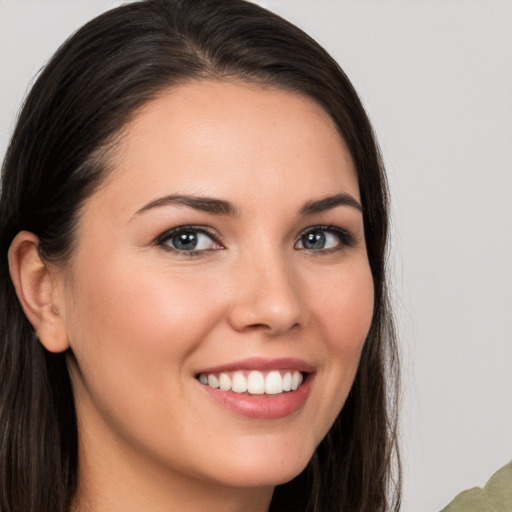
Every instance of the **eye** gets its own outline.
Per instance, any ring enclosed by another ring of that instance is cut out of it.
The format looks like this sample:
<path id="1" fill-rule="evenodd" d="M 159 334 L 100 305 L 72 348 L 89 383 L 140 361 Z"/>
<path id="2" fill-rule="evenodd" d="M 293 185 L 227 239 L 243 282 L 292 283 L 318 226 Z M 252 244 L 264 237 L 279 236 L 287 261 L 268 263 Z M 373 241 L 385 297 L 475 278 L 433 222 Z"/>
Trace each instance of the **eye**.
<path id="1" fill-rule="evenodd" d="M 223 249 L 222 245 L 217 242 L 213 235 L 204 228 L 189 226 L 183 226 L 168 231 L 161 235 L 157 240 L 157 244 L 167 247 L 172 250 L 185 253 L 197 253 L 205 251 Z"/>
<path id="2" fill-rule="evenodd" d="M 295 245 L 295 249 L 303 249 L 313 251 L 334 251 L 353 246 L 354 242 L 352 235 L 345 230 L 334 226 L 314 226 L 316 227 L 309 228 L 301 234 Z"/>

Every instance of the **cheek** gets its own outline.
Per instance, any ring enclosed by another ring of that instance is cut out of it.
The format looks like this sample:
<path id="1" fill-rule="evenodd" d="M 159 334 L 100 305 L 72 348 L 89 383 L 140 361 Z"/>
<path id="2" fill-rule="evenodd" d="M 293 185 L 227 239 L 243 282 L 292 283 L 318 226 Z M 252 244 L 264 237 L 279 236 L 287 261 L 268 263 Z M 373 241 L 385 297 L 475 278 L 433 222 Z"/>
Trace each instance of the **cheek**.
<path id="1" fill-rule="evenodd" d="M 200 279 L 191 279 L 184 273 L 172 272 L 163 265 L 144 265 L 138 260 L 117 258 L 110 264 L 90 265 L 79 273 L 87 277 L 73 287 L 73 303 L 76 316 L 70 324 L 71 345 L 80 365 L 95 366 L 96 370 L 104 366 L 105 372 L 94 371 L 94 375 L 111 375 L 125 373 L 128 378 L 135 366 L 138 376 L 157 377 L 157 370 L 183 360 L 189 352 L 194 350 L 218 319 L 217 302 L 212 295 L 216 287 L 206 286 Z"/>
<path id="2" fill-rule="evenodd" d="M 359 364 L 361 353 L 372 321 L 374 301 L 373 279 L 368 265 L 363 262 L 345 269 L 341 272 L 333 273 L 322 288 L 317 288 L 317 292 L 312 298 L 312 309 L 318 328 L 322 336 L 327 364 L 322 370 L 322 379 L 324 394 L 318 412 L 319 416 L 323 415 L 327 419 L 325 424 L 327 428 L 322 432 L 318 442 L 331 426 L 343 406 L 352 386 Z"/>
<path id="3" fill-rule="evenodd" d="M 133 349 L 147 349 L 159 351 L 169 349 L 173 352 L 180 352 L 182 345 L 199 326 L 194 320 L 195 305 L 194 296 L 197 300 L 197 291 L 193 289 L 193 284 L 184 282 L 180 279 L 167 280 L 164 272 L 153 273 L 149 271 L 144 272 L 140 271 L 132 277 L 131 282 L 124 287 L 118 287 L 114 281 L 105 300 L 105 310 L 109 309 L 107 322 L 111 323 L 116 331 L 126 333 L 126 343 L 132 345 Z M 115 331 L 112 336 L 117 337 Z M 101 317 L 105 318 L 105 312 Z"/>
<path id="4" fill-rule="evenodd" d="M 325 279 L 323 288 L 318 291 L 315 302 L 314 311 L 325 331 L 325 338 L 331 351 L 348 356 L 352 354 L 358 357 L 365 340 L 371 324 L 374 304 L 374 292 L 372 275 L 368 265 L 363 262 L 349 267 L 340 272 L 332 274 L 329 279 Z"/>
<path id="5" fill-rule="evenodd" d="M 113 258 L 111 264 L 90 265 L 78 274 L 88 277 L 74 284 L 73 303 L 76 316 L 69 324 L 72 350 L 75 356 L 77 367 L 70 367 L 77 403 L 90 428 L 97 432 L 106 423 L 112 431 L 123 433 L 126 439 L 162 448 L 173 454 L 177 448 L 169 445 L 169 434 L 176 426 L 169 418 L 181 417 L 183 404 L 187 403 L 187 385 L 193 371 L 189 363 L 189 354 L 193 353 L 209 334 L 220 315 L 214 296 L 215 286 L 205 286 L 202 279 L 192 279 L 184 273 L 169 270 L 165 264 L 143 265 L 141 259 Z M 155 446 L 151 444 L 146 432 L 153 432 Z M 137 418 L 128 424 L 124 419 L 133 417 L 136 412 Z M 159 430 L 155 425 L 167 426 Z"/>

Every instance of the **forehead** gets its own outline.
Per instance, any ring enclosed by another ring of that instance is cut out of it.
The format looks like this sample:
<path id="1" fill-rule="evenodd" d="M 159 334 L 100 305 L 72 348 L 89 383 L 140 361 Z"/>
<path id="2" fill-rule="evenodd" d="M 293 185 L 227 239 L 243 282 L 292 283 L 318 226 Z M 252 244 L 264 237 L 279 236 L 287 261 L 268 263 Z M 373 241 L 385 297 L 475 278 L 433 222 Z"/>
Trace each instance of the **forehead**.
<path id="1" fill-rule="evenodd" d="M 253 195 L 270 194 L 285 184 L 291 194 L 296 189 L 300 195 L 306 192 L 327 195 L 343 190 L 359 197 L 357 179 L 351 156 L 331 117 L 315 102 L 306 96 L 283 90 L 238 82 L 200 81 L 169 89 L 143 107 L 127 126 L 114 156 L 111 174 L 104 185 L 115 184 L 117 197 L 121 198 L 125 187 L 129 187 L 134 200 L 143 201 L 157 194 L 184 192 L 219 196 L 236 202 L 236 198 L 225 197 L 238 192 L 251 191 Z"/>

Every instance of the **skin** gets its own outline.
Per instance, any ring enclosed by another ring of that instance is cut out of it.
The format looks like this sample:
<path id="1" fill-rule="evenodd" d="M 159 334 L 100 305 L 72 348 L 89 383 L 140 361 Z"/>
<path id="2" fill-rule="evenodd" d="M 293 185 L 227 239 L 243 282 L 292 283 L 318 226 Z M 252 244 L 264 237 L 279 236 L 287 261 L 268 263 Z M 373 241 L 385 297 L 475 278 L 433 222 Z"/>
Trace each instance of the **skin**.
<path id="1" fill-rule="evenodd" d="M 317 213 L 299 213 L 306 203 L 342 193 L 361 200 L 352 159 L 331 118 L 310 99 L 288 92 L 239 83 L 204 81 L 171 89 L 144 107 L 126 128 L 105 183 L 85 202 L 79 221 L 75 251 L 70 261 L 58 269 L 38 264 L 33 235 L 21 233 L 11 249 L 13 277 L 28 315 L 49 351 L 70 350 L 69 365 L 76 401 L 80 436 L 79 486 L 74 510 L 107 511 L 267 511 L 274 486 L 294 478 L 305 466 L 340 411 L 352 384 L 373 312 L 373 282 L 367 258 L 361 210 L 343 204 Z M 303 359 L 315 368 L 311 392 L 304 406 L 289 416 L 270 420 L 247 418 L 214 402 L 195 378 L 199 370 L 255 356 L 268 358 L 291 357 Z M 217 238 L 204 250 L 189 255 L 155 241 L 163 232 L 181 225 L 206 226 Z M 236 209 L 236 215 L 214 214 L 177 204 L 143 207 L 172 193 L 228 200 Z M 350 233 L 354 243 L 345 245 L 338 235 L 330 235 L 331 249 L 303 249 L 300 241 L 305 229 L 332 224 Z"/>

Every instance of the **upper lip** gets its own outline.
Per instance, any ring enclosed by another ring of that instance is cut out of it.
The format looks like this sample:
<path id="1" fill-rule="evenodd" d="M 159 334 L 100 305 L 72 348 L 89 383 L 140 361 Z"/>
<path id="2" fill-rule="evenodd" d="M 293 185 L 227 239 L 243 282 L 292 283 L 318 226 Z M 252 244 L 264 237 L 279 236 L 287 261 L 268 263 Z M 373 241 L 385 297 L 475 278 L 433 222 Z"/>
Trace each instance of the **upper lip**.
<path id="1" fill-rule="evenodd" d="M 315 369 L 312 365 L 304 360 L 291 357 L 271 358 L 252 357 L 215 366 L 201 369 L 197 371 L 197 374 L 206 373 L 213 373 L 228 372 L 240 370 L 253 370 L 266 371 L 275 370 L 294 369 L 306 373 L 312 373 Z"/>

